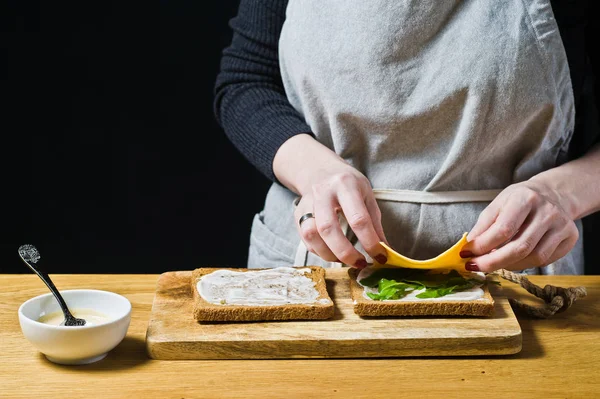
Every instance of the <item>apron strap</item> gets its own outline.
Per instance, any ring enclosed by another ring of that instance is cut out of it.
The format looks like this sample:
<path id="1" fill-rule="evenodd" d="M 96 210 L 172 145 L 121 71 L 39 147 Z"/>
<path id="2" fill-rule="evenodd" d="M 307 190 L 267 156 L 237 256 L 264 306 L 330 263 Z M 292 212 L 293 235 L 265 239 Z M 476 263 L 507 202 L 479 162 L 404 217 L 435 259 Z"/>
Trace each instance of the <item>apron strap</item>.
<path id="1" fill-rule="evenodd" d="M 403 190 L 379 189 L 374 189 L 373 192 L 376 199 L 386 201 L 426 204 L 441 204 L 471 202 L 490 202 L 503 190 L 478 190 L 456 191 L 430 192 L 425 191 Z"/>

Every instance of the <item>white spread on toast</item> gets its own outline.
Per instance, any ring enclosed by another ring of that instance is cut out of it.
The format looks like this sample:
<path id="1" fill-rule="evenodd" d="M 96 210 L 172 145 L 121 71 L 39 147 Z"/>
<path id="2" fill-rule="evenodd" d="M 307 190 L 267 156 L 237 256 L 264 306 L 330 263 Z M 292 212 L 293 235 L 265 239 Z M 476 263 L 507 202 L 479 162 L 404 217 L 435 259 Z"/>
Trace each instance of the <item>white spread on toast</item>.
<path id="1" fill-rule="evenodd" d="M 442 297 L 434 298 L 418 298 L 415 296 L 425 291 L 425 289 L 415 290 L 410 292 L 405 296 L 399 299 L 391 300 L 384 300 L 387 302 L 413 302 L 417 301 L 434 302 L 461 301 L 484 300 L 484 291 L 481 287 L 483 284 L 466 290 L 449 294 Z M 357 277 L 357 282 L 361 285 L 359 281 L 369 276 L 374 270 L 369 267 L 361 270 Z M 364 287 L 363 295 L 366 299 L 373 300 L 367 296 L 367 293 L 378 293 L 378 287 Z M 480 279 L 483 283 L 485 280 L 485 274 L 480 272 L 471 272 L 469 277 Z"/>
<path id="2" fill-rule="evenodd" d="M 295 304 L 329 304 L 330 300 L 326 298 L 318 299 L 319 293 L 315 287 L 315 282 L 305 275 L 312 273 L 310 268 L 302 268 L 280 267 L 272 269 L 242 272 L 227 270 L 219 270 L 201 277 L 197 283 L 197 291 L 203 299 L 212 304 L 231 305 L 264 306 Z"/>

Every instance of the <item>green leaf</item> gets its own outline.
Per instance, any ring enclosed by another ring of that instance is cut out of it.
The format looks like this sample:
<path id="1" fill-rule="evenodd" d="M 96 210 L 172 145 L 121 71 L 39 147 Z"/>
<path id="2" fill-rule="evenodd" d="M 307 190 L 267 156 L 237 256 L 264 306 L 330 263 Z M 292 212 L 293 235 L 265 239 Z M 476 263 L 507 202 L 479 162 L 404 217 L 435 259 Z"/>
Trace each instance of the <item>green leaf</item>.
<path id="1" fill-rule="evenodd" d="M 369 298 L 376 300 L 388 300 L 399 299 L 407 295 L 407 293 L 413 290 L 420 290 L 424 288 L 424 292 L 418 294 L 416 298 L 438 298 L 456 292 L 465 290 L 484 283 L 485 282 L 478 279 L 466 278 L 455 270 L 452 270 L 448 273 L 443 274 L 439 273 L 429 275 L 428 270 L 395 268 L 384 268 L 375 270 L 370 276 L 364 279 L 360 280 L 360 284 L 373 288 L 377 287 L 378 294 L 368 293 Z"/>
<path id="2" fill-rule="evenodd" d="M 384 279 L 380 279 L 378 286 L 378 294 L 371 293 L 367 293 L 367 296 L 372 299 L 377 300 L 388 300 L 399 299 L 405 296 L 409 292 L 413 290 L 413 286 L 392 280 Z"/>
<path id="3" fill-rule="evenodd" d="M 395 281 L 396 280 L 381 279 L 378 285 L 378 289 L 380 293 L 381 292 L 387 289 L 402 289 L 409 288 L 409 285 L 408 285 L 404 283 Z"/>
<path id="4" fill-rule="evenodd" d="M 378 287 L 379 281 L 383 278 L 396 281 L 406 281 L 407 279 L 418 280 L 426 274 L 427 270 L 423 270 L 402 268 L 382 268 L 376 270 L 369 276 L 359 281 L 360 284 L 367 287 Z"/>
<path id="5" fill-rule="evenodd" d="M 458 286 L 453 286 L 449 287 L 433 289 L 427 289 L 423 292 L 415 296 L 418 298 L 436 298 L 444 296 L 449 294 L 453 292 L 457 289 Z"/>
<path id="6" fill-rule="evenodd" d="M 419 289 L 425 288 L 428 287 L 436 287 L 442 284 L 443 284 L 443 282 L 439 282 L 429 281 L 424 279 L 419 281 L 413 280 L 405 280 L 405 282 L 416 286 L 420 287 Z"/>
<path id="7" fill-rule="evenodd" d="M 462 277 L 453 277 L 448 279 L 444 286 L 449 287 L 447 286 L 452 286 L 465 284 L 468 280 L 467 280 Z"/>
<path id="8" fill-rule="evenodd" d="M 405 281 L 405 283 L 409 286 L 410 286 L 415 290 L 420 290 L 426 288 L 423 284 L 417 281 Z"/>
<path id="9" fill-rule="evenodd" d="M 466 281 L 464 277 L 454 270 L 452 270 L 448 273 L 443 273 L 429 274 L 425 273 L 420 276 L 418 280 L 411 280 L 410 282 L 414 283 L 419 284 L 425 287 L 446 287 L 452 285 L 461 284 Z"/>
<path id="10" fill-rule="evenodd" d="M 428 288 L 422 293 L 415 296 L 418 298 L 436 298 L 451 294 L 452 293 L 466 290 L 471 288 L 475 285 L 467 281 L 467 283 L 460 285 L 454 285 L 446 287 L 438 288 Z"/>
<path id="11" fill-rule="evenodd" d="M 370 298 L 374 300 L 381 300 L 381 298 L 379 294 L 369 292 L 368 291 L 367 296 Z"/>

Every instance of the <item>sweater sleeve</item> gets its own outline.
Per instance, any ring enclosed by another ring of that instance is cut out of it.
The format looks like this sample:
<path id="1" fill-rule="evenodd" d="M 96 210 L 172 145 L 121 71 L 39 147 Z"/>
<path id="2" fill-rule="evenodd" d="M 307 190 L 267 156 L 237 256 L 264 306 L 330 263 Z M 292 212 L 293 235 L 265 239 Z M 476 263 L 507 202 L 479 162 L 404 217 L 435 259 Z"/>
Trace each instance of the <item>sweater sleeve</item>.
<path id="1" fill-rule="evenodd" d="M 285 18 L 285 14 L 288 1 L 274 0 L 241 0 L 237 16 L 230 23 L 233 33 L 232 43 L 223 52 L 220 71 L 216 79 L 214 108 L 217 120 L 228 137 L 240 152 L 256 167 L 271 180 L 276 181 L 272 166 L 276 152 L 284 142 L 295 135 L 303 133 L 312 134 L 304 119 L 292 106 L 287 99 L 280 74 L 278 56 L 278 41 Z"/>

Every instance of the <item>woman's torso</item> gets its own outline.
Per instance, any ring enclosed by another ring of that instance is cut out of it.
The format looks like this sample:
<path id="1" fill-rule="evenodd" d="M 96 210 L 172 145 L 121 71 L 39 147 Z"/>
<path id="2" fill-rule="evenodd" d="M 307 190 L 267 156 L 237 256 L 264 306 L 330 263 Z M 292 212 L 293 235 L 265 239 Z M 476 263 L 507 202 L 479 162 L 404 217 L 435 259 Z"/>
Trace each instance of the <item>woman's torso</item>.
<path id="1" fill-rule="evenodd" d="M 376 189 L 403 189 L 432 192 L 497 189 L 525 180 L 564 161 L 573 129 L 574 109 L 568 66 L 556 24 L 548 1 L 498 2 L 464 1 L 435 1 L 401 2 L 392 0 L 344 1 L 290 0 L 280 40 L 280 65 L 287 96 L 291 103 L 304 117 L 319 141 L 333 150 L 366 175 Z M 391 245 L 405 255 L 420 259 L 432 257 L 446 249 L 474 225 L 486 203 L 423 204 L 380 201 L 384 229 Z M 274 244 L 278 255 L 293 253 L 299 239 L 293 220 L 292 193 L 275 183 L 270 191 L 262 214 L 253 225 L 253 243 L 266 239 L 256 237 L 256 229 L 276 235 Z M 581 267 L 581 242 L 572 253 L 547 270 L 552 273 L 562 272 L 577 273 Z M 251 242 L 250 265 L 266 256 L 253 251 Z M 308 263 L 324 263 L 314 256 Z"/>

